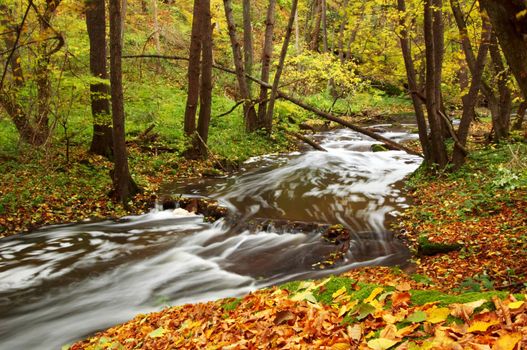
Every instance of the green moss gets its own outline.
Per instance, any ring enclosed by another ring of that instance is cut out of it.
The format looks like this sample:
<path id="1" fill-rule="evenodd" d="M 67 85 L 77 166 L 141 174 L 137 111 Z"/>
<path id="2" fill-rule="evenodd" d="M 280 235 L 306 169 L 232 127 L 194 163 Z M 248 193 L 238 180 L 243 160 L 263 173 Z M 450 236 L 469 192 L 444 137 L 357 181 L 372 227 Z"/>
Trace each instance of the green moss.
<path id="1" fill-rule="evenodd" d="M 411 303 L 418 305 L 422 305 L 431 302 L 438 302 L 442 306 L 446 306 L 453 303 L 466 303 L 484 299 L 490 301 L 494 295 L 504 299 L 509 294 L 506 292 L 499 292 L 495 291 L 487 292 L 468 292 L 456 295 L 452 295 L 434 290 L 413 290 L 410 292 L 411 296 Z M 490 307 L 493 304 L 489 302 L 486 306 Z"/>
<path id="2" fill-rule="evenodd" d="M 236 298 L 232 299 L 226 299 L 224 304 L 221 305 L 222 308 L 227 311 L 231 311 L 235 310 L 242 300 L 241 298 Z"/>

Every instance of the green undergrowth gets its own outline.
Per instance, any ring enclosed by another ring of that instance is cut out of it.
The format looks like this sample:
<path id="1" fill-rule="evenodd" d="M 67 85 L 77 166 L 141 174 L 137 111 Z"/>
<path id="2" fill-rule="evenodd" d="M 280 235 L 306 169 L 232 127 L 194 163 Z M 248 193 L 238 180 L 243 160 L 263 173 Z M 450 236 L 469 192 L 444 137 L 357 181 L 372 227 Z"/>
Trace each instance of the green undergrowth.
<path id="1" fill-rule="evenodd" d="M 396 291 L 396 287 L 359 282 L 353 279 L 345 277 L 332 276 L 326 283 L 322 280 L 297 281 L 289 282 L 278 287 L 287 290 L 292 295 L 303 292 L 307 290 L 317 301 L 328 305 L 333 303 L 335 293 L 342 288 L 346 288 L 346 293 L 351 297 L 350 300 L 365 301 L 377 287 L 384 289 L 380 295 L 382 299 L 382 293 L 391 293 Z M 416 306 L 434 302 L 441 306 L 446 306 L 456 303 L 467 303 L 483 299 L 491 301 L 492 297 L 496 296 L 503 299 L 510 293 L 506 292 L 496 291 L 474 292 L 463 292 L 455 294 L 451 294 L 436 290 L 430 289 L 409 289 L 411 304 Z M 520 294 L 515 296 L 520 300 L 524 300 L 525 296 Z M 493 308 L 493 306 L 489 303 L 484 306 Z"/>

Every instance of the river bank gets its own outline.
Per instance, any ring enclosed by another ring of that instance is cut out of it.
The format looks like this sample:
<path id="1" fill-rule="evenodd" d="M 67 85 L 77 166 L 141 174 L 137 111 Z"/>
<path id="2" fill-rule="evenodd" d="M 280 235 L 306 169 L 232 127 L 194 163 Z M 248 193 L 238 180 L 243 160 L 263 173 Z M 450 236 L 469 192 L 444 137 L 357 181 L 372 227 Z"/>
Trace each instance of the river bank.
<path id="1" fill-rule="evenodd" d="M 396 267 L 364 267 L 349 271 L 332 278 L 292 283 L 252 293 L 242 298 L 168 308 L 160 312 L 138 316 L 133 320 L 100 333 L 94 337 L 73 345 L 71 349 L 85 349 L 110 348 L 114 346 L 152 348 L 172 347 L 190 349 L 208 347 L 250 348 L 257 345 L 267 347 L 350 349 L 354 348 L 385 349 L 433 349 L 437 348 L 514 349 L 527 345 L 526 289 L 527 231 L 527 148 L 523 142 L 484 147 L 474 152 L 461 172 L 425 179 L 420 169 L 411 177 L 408 184 L 414 202 L 392 226 L 397 235 L 408 243 L 413 252 L 412 264 L 403 269 Z"/>

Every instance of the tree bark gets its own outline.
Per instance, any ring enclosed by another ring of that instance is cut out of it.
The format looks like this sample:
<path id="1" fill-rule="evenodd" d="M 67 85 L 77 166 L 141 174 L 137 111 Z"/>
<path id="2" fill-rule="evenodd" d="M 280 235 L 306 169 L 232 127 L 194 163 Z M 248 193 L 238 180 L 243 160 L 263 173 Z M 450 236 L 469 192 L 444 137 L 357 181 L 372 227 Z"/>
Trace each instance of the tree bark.
<path id="1" fill-rule="evenodd" d="M 211 21 L 210 0 L 201 0 L 200 10 L 202 18 L 202 59 L 201 72 L 200 95 L 200 107 L 198 123 L 198 152 L 200 156 L 205 158 L 207 155 L 207 148 L 208 134 L 211 115 L 212 83 L 212 67 L 213 63 L 212 48 L 212 28 Z"/>
<path id="2" fill-rule="evenodd" d="M 191 34 L 191 39 L 189 53 L 189 61 L 187 77 L 188 79 L 188 92 L 185 111 L 184 124 L 184 131 L 189 136 L 193 135 L 196 129 L 196 113 L 198 105 L 199 95 L 200 73 L 200 58 L 202 43 L 202 19 L 199 0 L 194 0 L 193 15 Z"/>
<path id="3" fill-rule="evenodd" d="M 322 31 L 323 49 L 323 53 L 328 52 L 328 45 L 327 24 L 327 5 L 326 0 L 320 0 L 321 2 L 321 23 Z"/>
<path id="4" fill-rule="evenodd" d="M 161 52 L 160 41 L 160 30 L 158 20 L 158 11 L 157 0 L 152 0 L 153 15 L 154 35 L 154 39 L 156 48 L 156 52 L 159 53 Z"/>
<path id="5" fill-rule="evenodd" d="M 252 32 L 251 9 L 251 4 L 250 0 L 243 0 L 243 26 L 244 30 L 243 34 L 244 40 L 244 57 L 245 71 L 250 77 L 253 73 L 253 43 Z M 251 83 L 250 79 L 246 79 L 246 83 L 249 91 L 249 96 L 251 96 Z"/>
<path id="6" fill-rule="evenodd" d="M 244 113 L 245 127 L 247 132 L 255 131 L 257 127 L 257 117 L 255 109 L 252 103 L 249 88 L 247 85 L 247 80 L 245 74 L 240 44 L 237 38 L 236 27 L 233 14 L 231 0 L 224 0 L 224 7 L 233 54 L 235 69 L 239 87 L 241 97 L 244 101 L 243 109 Z"/>
<path id="7" fill-rule="evenodd" d="M 93 120 L 93 134 L 90 148 L 90 152 L 110 158 L 113 156 L 113 146 L 109 97 L 110 94 L 108 85 L 103 83 L 95 83 L 90 85 L 90 90 L 91 108 Z M 106 64 L 106 25 L 105 4 L 105 0 L 86 0 L 86 22 L 89 39 L 90 49 L 90 71 L 93 76 L 102 79 L 108 79 Z"/>
<path id="8" fill-rule="evenodd" d="M 273 36 L 275 16 L 275 10 L 276 0 L 269 0 L 269 4 L 267 12 L 264 45 L 262 53 L 262 61 L 261 80 L 267 83 L 269 82 L 271 60 L 273 49 Z M 267 109 L 267 95 L 268 89 L 262 85 L 260 87 L 258 115 L 258 126 L 263 128 Z"/>
<path id="9" fill-rule="evenodd" d="M 480 89 L 482 76 L 484 71 L 486 58 L 488 53 L 491 30 L 490 23 L 484 18 L 482 18 L 483 22 L 482 27 L 481 42 L 472 75 L 469 92 L 462 97 L 463 105 L 463 111 L 461 120 L 458 128 L 457 137 L 457 142 L 454 146 L 452 159 L 455 170 L 459 169 L 464 163 L 466 158 L 466 152 L 465 147 L 467 140 L 470 126 L 475 116 L 475 109 L 477 100 L 477 96 Z"/>
<path id="10" fill-rule="evenodd" d="M 497 107 L 497 111 L 492 114 L 492 121 L 494 137 L 494 142 L 499 142 L 509 136 L 510 122 L 510 118 L 512 110 L 512 95 L 508 85 L 509 76 L 508 69 L 504 66 L 499 48 L 498 41 L 495 34 L 493 33 L 490 39 L 490 45 L 489 50 L 494 73 L 497 81 L 498 96 Z"/>
<path id="11" fill-rule="evenodd" d="M 489 17 L 498 39 L 503 52 L 512 72 L 516 79 L 524 97 L 527 98 L 527 15 L 521 15 L 522 11 L 527 10 L 527 4 L 522 0 L 479 0 L 481 8 L 485 10 Z"/>
<path id="12" fill-rule="evenodd" d="M 126 20 L 128 0 L 121 0 L 121 17 L 120 21 L 121 33 L 120 41 L 121 43 L 121 48 L 124 47 L 124 42 L 125 24 L 126 24 L 125 20 Z"/>
<path id="13" fill-rule="evenodd" d="M 310 36 L 311 41 L 310 44 L 310 50 L 314 51 L 318 51 L 319 47 L 320 34 L 322 17 L 322 1 L 324 0 L 314 0 L 316 1 L 315 12 L 315 21 L 313 29 Z"/>
<path id="14" fill-rule="evenodd" d="M 443 133 L 440 114 L 441 102 L 440 92 L 441 84 L 441 71 L 442 67 L 437 65 L 441 63 L 442 52 L 437 52 L 443 48 L 441 41 L 443 36 L 441 23 L 436 22 L 439 16 L 433 12 L 440 12 L 440 0 L 424 0 L 424 25 L 425 43 L 426 65 L 426 80 L 425 84 L 426 100 L 426 106 L 428 114 L 428 119 L 431 131 L 431 141 L 430 156 L 431 162 L 441 169 L 444 169 L 448 163 L 448 158 Z"/>
<path id="15" fill-rule="evenodd" d="M 113 180 L 114 194 L 113 195 L 115 199 L 121 202 L 126 206 L 129 199 L 138 192 L 138 188 L 131 176 L 129 171 L 125 137 L 124 110 L 121 57 L 122 53 L 121 38 L 121 4 L 120 0 L 110 0 L 110 66 L 111 70 L 110 74 L 112 106 L 113 134 L 114 159 Z"/>
<path id="16" fill-rule="evenodd" d="M 417 77 L 412 54 L 410 41 L 407 28 L 406 27 L 406 5 L 405 0 L 398 0 L 398 9 L 400 13 L 400 23 L 401 27 L 400 38 L 400 42 L 405 65 L 409 91 L 411 96 L 416 116 L 416 121 L 418 128 L 419 139 L 426 162 L 431 160 L 430 153 L 430 145 L 428 136 L 427 125 L 423 108 L 423 103 L 417 94 L 420 88 L 417 82 Z"/>
<path id="17" fill-rule="evenodd" d="M 269 103 L 264 122 L 265 127 L 268 133 L 271 133 L 272 127 L 274 108 L 275 100 L 277 96 L 277 92 L 280 79 L 283 69 L 285 58 L 286 57 L 290 39 L 294 22 L 294 19 L 297 8 L 298 0 L 293 0 L 292 2 L 291 11 L 282 47 L 278 65 L 275 74 L 270 98 Z"/>

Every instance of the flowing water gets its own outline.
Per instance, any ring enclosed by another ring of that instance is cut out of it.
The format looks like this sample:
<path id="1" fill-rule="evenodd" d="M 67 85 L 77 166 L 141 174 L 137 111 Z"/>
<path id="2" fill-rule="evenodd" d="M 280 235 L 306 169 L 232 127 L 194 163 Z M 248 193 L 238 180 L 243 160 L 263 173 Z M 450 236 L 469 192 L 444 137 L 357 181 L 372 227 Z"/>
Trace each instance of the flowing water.
<path id="1" fill-rule="evenodd" d="M 400 192 L 401 180 L 419 165 L 420 159 L 398 151 L 373 153 L 369 151 L 373 141 L 351 131 L 343 129 L 316 135 L 328 152 L 312 151 L 252 159 L 244 165 L 245 169 L 230 178 L 201 180 L 167 186 L 167 192 L 215 198 L 230 209 L 236 219 L 220 220 L 212 224 L 204 223 L 201 216 L 176 216 L 172 210 L 153 210 L 149 214 L 125 218 L 117 222 L 109 221 L 52 226 L 31 233 L 0 240 L 0 349 L 59 349 L 62 345 L 130 318 L 136 314 L 157 310 L 165 306 L 240 295 L 255 289 L 296 279 L 316 278 L 366 265 L 387 265 L 404 263 L 408 257 L 407 249 L 386 231 L 385 222 L 390 213 L 399 211 L 407 205 Z M 352 230 L 352 239 L 343 261 L 324 271 L 313 266 L 339 247 L 321 240 L 320 230 L 302 232 L 286 226 L 257 230 L 244 224 L 255 218 L 265 218 L 334 224 L 339 223 Z M 405 132 L 395 132 L 391 130 L 383 134 L 395 140 L 416 137 Z"/>

